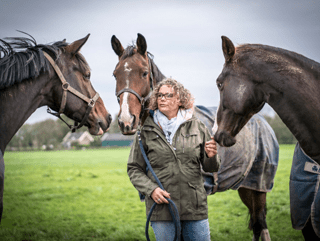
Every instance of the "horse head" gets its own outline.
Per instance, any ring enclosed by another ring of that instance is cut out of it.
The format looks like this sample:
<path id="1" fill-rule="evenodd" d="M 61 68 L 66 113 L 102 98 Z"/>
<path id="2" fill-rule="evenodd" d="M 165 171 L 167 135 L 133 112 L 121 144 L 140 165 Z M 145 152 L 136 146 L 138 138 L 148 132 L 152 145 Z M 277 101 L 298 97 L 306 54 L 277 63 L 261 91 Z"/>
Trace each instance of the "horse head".
<path id="1" fill-rule="evenodd" d="M 265 103 L 264 96 L 254 79 L 256 75 L 253 73 L 248 62 L 245 54 L 243 55 L 239 54 L 230 39 L 222 35 L 222 46 L 225 62 L 223 69 L 221 73 L 216 80 L 217 86 L 220 92 L 220 102 L 217 114 L 217 119 L 218 129 L 213 138 L 222 146 L 230 147 L 236 143 L 235 137 L 253 115 L 261 110 Z"/>
<path id="2" fill-rule="evenodd" d="M 106 109 L 102 100 L 92 86 L 90 79 L 90 69 L 84 57 L 80 52 L 80 50 L 87 40 L 89 36 L 89 33 L 86 37 L 69 44 L 63 42 L 60 53 L 54 61 L 55 57 L 50 49 L 45 51 L 45 55 L 51 64 L 55 71 L 50 72 L 50 80 L 47 88 L 51 88 L 51 91 L 48 91 L 49 95 L 45 100 L 47 106 L 56 111 L 60 111 L 57 114 L 59 115 L 63 113 L 68 117 L 77 122 L 88 127 L 90 134 L 95 135 L 100 135 L 107 131 L 110 125 L 112 120 L 111 116 Z"/>
<path id="3" fill-rule="evenodd" d="M 114 51 L 119 57 L 119 61 L 116 66 L 113 74 L 116 79 L 116 94 L 120 108 L 118 115 L 118 123 L 123 135 L 131 135 L 135 133 L 144 113 L 148 103 L 148 99 L 152 91 L 153 83 L 151 61 L 148 55 L 146 41 L 143 35 L 139 34 L 136 41 L 136 46 L 128 46 L 125 50 L 119 40 L 113 34 L 111 41 L 112 47 Z"/>

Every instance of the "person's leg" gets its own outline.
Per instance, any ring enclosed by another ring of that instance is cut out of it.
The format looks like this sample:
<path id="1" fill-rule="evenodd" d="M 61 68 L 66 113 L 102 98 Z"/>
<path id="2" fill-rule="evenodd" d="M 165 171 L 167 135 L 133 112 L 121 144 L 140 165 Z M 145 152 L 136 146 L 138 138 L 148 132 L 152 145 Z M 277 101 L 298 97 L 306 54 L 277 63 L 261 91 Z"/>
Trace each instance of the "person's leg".
<path id="1" fill-rule="evenodd" d="M 181 221 L 182 225 L 182 234 L 184 241 L 210 241 L 210 231 L 208 219 L 203 219 L 205 220 L 200 220 L 192 221 L 194 220 L 188 221 Z"/>
<path id="2" fill-rule="evenodd" d="M 173 240 L 175 236 L 175 226 L 173 222 L 171 221 L 151 221 L 151 227 L 152 227 L 157 241 L 173 241 Z"/>

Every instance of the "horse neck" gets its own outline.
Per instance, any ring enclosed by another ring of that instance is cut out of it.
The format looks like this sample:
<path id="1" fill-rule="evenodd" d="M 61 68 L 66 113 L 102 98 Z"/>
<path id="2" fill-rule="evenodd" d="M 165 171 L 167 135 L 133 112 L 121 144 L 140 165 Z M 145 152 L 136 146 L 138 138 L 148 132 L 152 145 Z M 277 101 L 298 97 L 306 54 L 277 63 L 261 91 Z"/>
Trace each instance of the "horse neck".
<path id="1" fill-rule="evenodd" d="M 44 102 L 46 94 L 44 90 L 48 81 L 48 78 L 42 75 L 39 78 L 25 80 L 20 83 L 2 90 L 0 92 L 0 109 L 2 113 L 0 116 L 0 148 L 3 154 L 7 145 L 15 134 L 36 109 L 44 105 Z"/>
<path id="2" fill-rule="evenodd" d="M 314 76 L 320 76 L 320 69 L 319 67 L 318 75 L 314 72 L 318 70 L 307 68 L 300 68 L 301 73 L 298 75 L 290 76 L 278 74 L 278 77 L 267 78 L 269 79 L 267 84 L 261 86 L 265 87 L 264 91 L 268 104 L 273 108 L 295 137 L 306 154 L 315 161 L 320 164 L 320 126 L 317 121 L 320 119 L 320 99 L 318 98 L 320 95 L 320 89 L 319 80 Z"/>

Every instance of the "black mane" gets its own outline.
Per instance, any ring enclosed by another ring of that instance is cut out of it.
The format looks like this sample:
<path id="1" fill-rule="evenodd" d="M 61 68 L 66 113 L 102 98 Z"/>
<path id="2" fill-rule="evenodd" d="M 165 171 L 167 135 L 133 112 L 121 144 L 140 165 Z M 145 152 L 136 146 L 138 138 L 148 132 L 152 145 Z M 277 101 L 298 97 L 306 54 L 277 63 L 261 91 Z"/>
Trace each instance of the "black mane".
<path id="1" fill-rule="evenodd" d="M 50 63 L 46 59 L 42 51 L 44 51 L 51 55 L 55 60 L 59 58 L 61 48 L 67 46 L 67 43 L 64 41 L 59 41 L 54 43 L 50 45 L 38 45 L 33 37 L 27 34 L 31 38 L 21 37 L 15 37 L 5 38 L 7 41 L 0 39 L 0 90 L 30 78 L 36 78 L 43 72 L 49 71 Z"/>
<path id="2" fill-rule="evenodd" d="M 163 80 L 165 78 L 166 78 L 162 73 L 154 62 L 153 59 L 153 54 L 151 59 L 149 55 L 151 53 L 148 53 L 148 56 L 150 60 L 151 64 L 152 71 L 154 79 L 156 83 L 156 84 Z"/>

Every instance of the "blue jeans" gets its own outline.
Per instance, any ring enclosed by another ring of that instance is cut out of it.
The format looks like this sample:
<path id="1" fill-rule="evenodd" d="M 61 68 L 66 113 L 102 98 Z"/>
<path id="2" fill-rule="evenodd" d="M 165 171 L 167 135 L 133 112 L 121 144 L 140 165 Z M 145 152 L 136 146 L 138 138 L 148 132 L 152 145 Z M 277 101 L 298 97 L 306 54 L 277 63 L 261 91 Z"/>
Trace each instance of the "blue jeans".
<path id="1" fill-rule="evenodd" d="M 210 241 L 210 232 L 208 219 L 203 219 L 205 220 L 193 220 L 189 221 L 185 220 L 186 221 L 181 221 L 181 225 L 183 240 L 186 241 Z M 173 222 L 171 221 L 151 221 L 151 226 L 153 229 L 157 241 L 173 241 L 175 234 L 175 226 Z"/>

